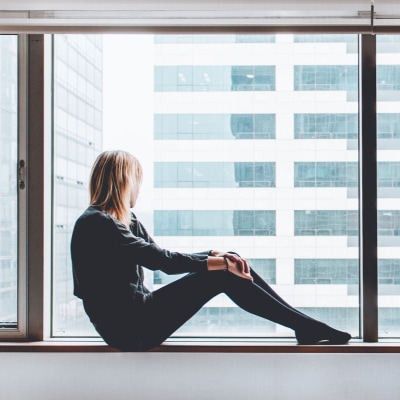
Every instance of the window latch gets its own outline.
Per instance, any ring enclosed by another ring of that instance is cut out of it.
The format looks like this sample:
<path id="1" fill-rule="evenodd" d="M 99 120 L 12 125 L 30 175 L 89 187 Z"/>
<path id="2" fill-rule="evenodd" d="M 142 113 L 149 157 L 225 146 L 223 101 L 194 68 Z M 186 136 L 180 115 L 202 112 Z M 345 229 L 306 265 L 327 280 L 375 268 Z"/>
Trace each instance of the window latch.
<path id="1" fill-rule="evenodd" d="M 21 159 L 18 164 L 18 186 L 21 190 L 25 189 L 26 184 L 25 181 L 25 160 L 23 160 Z"/>

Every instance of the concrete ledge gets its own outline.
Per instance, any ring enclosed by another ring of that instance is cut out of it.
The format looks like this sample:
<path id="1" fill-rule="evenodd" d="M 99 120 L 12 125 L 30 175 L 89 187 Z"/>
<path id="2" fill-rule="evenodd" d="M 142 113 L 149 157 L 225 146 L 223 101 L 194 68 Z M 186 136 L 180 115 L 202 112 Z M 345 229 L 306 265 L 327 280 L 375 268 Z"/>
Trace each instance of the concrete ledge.
<path id="1" fill-rule="evenodd" d="M 150 351 L 148 353 L 400 353 L 400 341 L 383 341 L 376 343 L 365 343 L 355 339 L 346 345 L 299 345 L 293 340 L 233 341 L 212 341 L 206 340 L 200 341 L 178 340 L 172 340 L 166 342 Z M 98 353 L 121 352 L 100 341 L 96 340 L 92 341 L 60 341 L 48 340 L 50 341 L 32 342 L 0 342 L 0 352 L 41 352 L 72 353 L 76 352 L 83 353 Z"/>

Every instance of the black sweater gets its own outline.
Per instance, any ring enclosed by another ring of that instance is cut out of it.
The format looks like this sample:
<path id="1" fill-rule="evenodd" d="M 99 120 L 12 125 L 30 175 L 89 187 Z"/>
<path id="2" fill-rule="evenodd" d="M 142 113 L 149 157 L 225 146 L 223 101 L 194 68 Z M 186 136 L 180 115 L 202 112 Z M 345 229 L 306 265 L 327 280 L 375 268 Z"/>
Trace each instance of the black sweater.
<path id="1" fill-rule="evenodd" d="M 208 251 L 199 253 L 189 254 L 168 251 L 159 247 L 132 213 L 130 229 L 115 218 L 94 206 L 90 206 L 78 219 L 74 228 L 71 241 L 71 251 L 74 286 L 74 294 L 84 300 L 85 308 L 93 322 L 103 317 L 108 313 L 122 312 L 134 309 L 137 302 L 141 302 L 150 292 L 143 284 L 143 266 L 153 270 L 161 270 L 168 274 L 178 274 L 188 272 L 198 272 L 207 270 L 207 261 Z"/>

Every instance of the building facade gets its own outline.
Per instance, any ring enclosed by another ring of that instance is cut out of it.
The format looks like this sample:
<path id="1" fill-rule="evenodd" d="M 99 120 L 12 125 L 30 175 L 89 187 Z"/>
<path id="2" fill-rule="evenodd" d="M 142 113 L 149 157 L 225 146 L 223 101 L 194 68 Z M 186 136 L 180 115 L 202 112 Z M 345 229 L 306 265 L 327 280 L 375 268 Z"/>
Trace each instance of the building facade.
<path id="1" fill-rule="evenodd" d="M 314 36 L 278 35 L 244 35 L 210 36 L 155 37 L 155 121 L 156 159 L 155 182 L 164 181 L 164 186 L 156 189 L 159 205 L 155 211 L 154 234 L 170 246 L 176 243 L 191 243 L 198 239 L 208 248 L 233 249 L 249 259 L 253 265 L 290 303 L 325 321 L 358 335 L 358 199 L 357 188 L 358 89 L 357 36 L 329 36 L 317 43 Z M 289 330 L 247 315 L 222 296 L 206 307 L 181 332 L 201 331 L 205 326 L 207 332 L 216 335 L 233 334 L 271 336 L 284 336 L 293 334 Z"/>

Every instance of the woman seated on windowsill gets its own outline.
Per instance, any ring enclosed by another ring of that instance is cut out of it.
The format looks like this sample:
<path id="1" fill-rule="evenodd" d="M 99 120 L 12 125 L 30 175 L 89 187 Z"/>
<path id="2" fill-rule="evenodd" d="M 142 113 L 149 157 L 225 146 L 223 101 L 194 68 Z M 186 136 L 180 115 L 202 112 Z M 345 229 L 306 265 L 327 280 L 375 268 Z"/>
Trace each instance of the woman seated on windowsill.
<path id="1" fill-rule="evenodd" d="M 213 250 L 190 254 L 179 253 L 160 248 L 149 235 L 144 227 L 131 211 L 137 200 L 142 179 L 142 168 L 137 159 L 129 153 L 122 151 L 107 151 L 99 155 L 93 166 L 90 181 L 90 206 L 79 218 L 75 225 L 71 242 L 71 248 L 74 282 L 74 294 L 83 300 L 84 308 L 94 326 L 103 339 L 110 345 L 124 351 L 142 351 L 150 349 L 160 344 L 195 314 L 208 300 L 221 293 L 225 293 L 241 308 L 251 313 L 293 329 L 299 344 L 345 344 L 351 339 L 350 334 L 335 329 L 302 313 L 285 302 L 248 264 L 246 260 L 235 253 Z M 189 273 L 182 278 L 151 293 L 143 284 L 143 266 L 152 270 L 161 270 L 168 274 Z"/>

